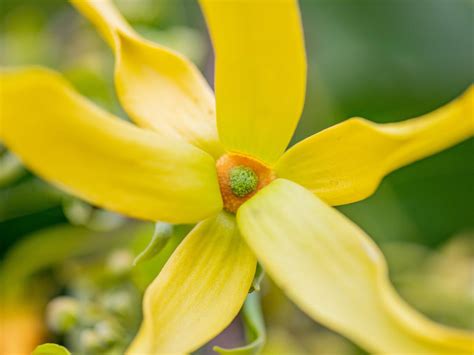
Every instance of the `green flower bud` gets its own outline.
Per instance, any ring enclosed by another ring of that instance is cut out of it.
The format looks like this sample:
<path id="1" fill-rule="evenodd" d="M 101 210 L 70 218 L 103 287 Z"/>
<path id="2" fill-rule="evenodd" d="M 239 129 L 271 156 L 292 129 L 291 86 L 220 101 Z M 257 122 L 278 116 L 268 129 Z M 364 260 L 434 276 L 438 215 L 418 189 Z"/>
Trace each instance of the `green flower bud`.
<path id="1" fill-rule="evenodd" d="M 94 330 L 99 337 L 101 341 L 109 346 L 113 345 L 121 340 L 121 336 L 118 326 L 109 321 L 101 321 L 95 325 Z"/>
<path id="2" fill-rule="evenodd" d="M 119 276 L 124 276 L 129 273 L 133 266 L 133 262 L 134 258 L 132 254 L 127 250 L 121 249 L 123 250 L 117 250 L 112 253 L 108 258 L 106 264 L 107 268 L 112 275 Z"/>
<path id="3" fill-rule="evenodd" d="M 71 297 L 63 296 L 53 299 L 48 305 L 46 311 L 46 320 L 49 327 L 52 330 L 59 333 L 64 333 L 68 331 L 77 324 L 79 311 L 79 304 L 77 300 Z"/>
<path id="4" fill-rule="evenodd" d="M 129 315 L 132 311 L 131 306 L 135 300 L 133 298 L 131 294 L 125 290 L 120 290 L 122 291 L 117 291 L 106 294 L 102 300 L 102 303 L 105 309 L 118 315 L 125 316 Z"/>
<path id="5" fill-rule="evenodd" d="M 80 345 L 84 352 L 88 353 L 91 352 L 96 352 L 104 348 L 104 344 L 100 336 L 94 330 L 90 329 L 86 329 L 82 331 L 81 332 L 79 336 L 79 341 Z"/>

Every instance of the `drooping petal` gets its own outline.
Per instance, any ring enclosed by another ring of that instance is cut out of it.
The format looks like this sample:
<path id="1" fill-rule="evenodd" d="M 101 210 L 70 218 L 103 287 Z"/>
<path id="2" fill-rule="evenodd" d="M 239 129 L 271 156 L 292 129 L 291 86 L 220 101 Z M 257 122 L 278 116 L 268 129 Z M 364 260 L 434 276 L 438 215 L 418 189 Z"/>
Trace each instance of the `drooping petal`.
<path id="1" fill-rule="evenodd" d="M 0 120 L 0 139 L 4 140 L 5 145 L 21 158 L 25 164 L 39 175 L 93 204 L 137 218 L 166 221 L 174 223 L 189 223 L 198 221 L 216 213 L 222 208 L 222 204 L 213 160 L 211 156 L 187 143 L 166 138 L 138 128 L 103 111 L 76 93 L 58 74 L 41 68 L 0 71 L 0 97 L 1 101 Z"/>
<path id="2" fill-rule="evenodd" d="M 120 100 L 124 108 L 133 120 L 139 125 L 156 131 L 165 135 L 183 139 L 207 151 L 215 157 L 220 156 L 223 151 L 218 139 L 215 121 L 215 103 L 212 91 L 198 69 L 187 59 L 171 50 L 147 41 L 142 38 L 131 28 L 120 14 L 111 1 L 71 0 L 72 4 L 94 24 L 114 50 L 116 59 L 115 72 L 116 89 Z"/>
<path id="3" fill-rule="evenodd" d="M 359 118 L 354 118 L 320 132 L 297 144 L 284 154 L 276 166 L 277 175 L 303 185 L 329 204 L 338 205 L 354 202 L 370 196 L 376 189 L 383 177 L 398 168 L 438 152 L 473 136 L 474 132 L 474 87 L 470 87 L 462 96 L 437 110 L 420 117 L 398 123 L 386 124 L 378 124 Z"/>
<path id="4" fill-rule="evenodd" d="M 96 26 L 98 30 L 107 42 L 111 48 L 115 48 L 116 44 L 116 32 L 119 31 L 133 35 L 137 35 L 136 33 L 120 13 L 114 5 L 112 0 L 69 0 L 74 7 L 75 7 Z"/>
<path id="5" fill-rule="evenodd" d="M 267 272 L 295 303 L 314 319 L 342 334 L 371 352 L 389 354 L 469 354 L 474 340 L 474 334 L 437 325 L 423 317 L 401 300 L 388 281 L 386 264 L 381 252 L 365 233 L 340 213 L 327 205 L 303 187 L 284 179 L 278 179 L 262 190 L 250 200 L 240 207 L 237 216 L 238 225 L 249 246 L 254 251 Z"/>
<path id="6" fill-rule="evenodd" d="M 223 212 L 216 217 L 209 219 L 197 225 L 179 246 L 156 278 L 146 291 L 144 299 L 144 320 L 137 336 L 128 350 L 128 354 L 169 354 L 188 353 L 200 347 L 225 328 L 237 314 L 245 300 L 255 272 L 256 260 L 253 254 L 240 236 L 233 216 Z"/>
<path id="7" fill-rule="evenodd" d="M 216 77 L 217 123 L 220 138 L 227 149 L 253 156 L 270 165 L 276 161 L 288 145 L 300 116 L 304 103 L 306 79 L 306 62 L 302 28 L 297 0 L 281 0 L 272 2 L 257 0 L 200 0 L 208 24 L 216 55 Z"/>

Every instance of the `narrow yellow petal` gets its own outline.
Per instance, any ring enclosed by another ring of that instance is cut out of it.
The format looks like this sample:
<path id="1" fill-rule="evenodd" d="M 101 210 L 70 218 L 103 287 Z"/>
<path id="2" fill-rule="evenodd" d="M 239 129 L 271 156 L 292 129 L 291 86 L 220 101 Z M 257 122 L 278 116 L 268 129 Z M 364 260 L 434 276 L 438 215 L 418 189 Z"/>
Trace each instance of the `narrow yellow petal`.
<path id="1" fill-rule="evenodd" d="M 120 30 L 131 35 L 137 35 L 136 33 L 126 21 L 114 5 L 112 0 L 69 0 L 74 7 L 75 7 L 96 26 L 98 30 L 107 42 L 111 48 L 115 48 L 116 44 L 116 38 L 115 33 Z"/>
<path id="2" fill-rule="evenodd" d="M 216 55 L 216 75 L 217 124 L 221 140 L 227 149 L 253 156 L 270 165 L 274 163 L 285 150 L 290 140 L 300 116 L 304 103 L 306 79 L 306 61 L 302 28 L 297 0 L 280 0 L 271 2 L 258 0 L 200 0 L 208 24 Z"/>
<path id="3" fill-rule="evenodd" d="M 223 212 L 217 216 L 200 223 L 183 241 L 168 261 L 161 272 L 146 291 L 144 299 L 144 320 L 137 336 L 128 350 L 128 354 L 168 354 L 187 353 L 197 349 L 223 330 L 237 314 L 244 302 L 252 282 L 256 267 L 256 259 L 240 236 L 233 216 Z"/>
<path id="4" fill-rule="evenodd" d="M 215 120 L 215 100 L 211 89 L 197 68 L 188 60 L 179 54 L 143 39 L 131 28 L 120 14 L 111 1 L 77 0 L 71 0 L 72 4 L 94 24 L 114 50 L 116 60 L 115 69 L 115 82 L 118 96 L 125 110 L 134 121 L 140 126 L 152 129 L 164 135 L 183 139 L 201 148 L 217 158 L 224 152 L 218 138 Z"/>
<path id="5" fill-rule="evenodd" d="M 8 148 L 21 158 L 23 162 L 37 174 L 78 196 L 96 205 L 134 217 L 152 220 L 160 220 L 175 223 L 192 223 L 217 213 L 222 207 L 214 162 L 211 156 L 187 143 L 159 137 L 155 133 L 140 129 L 103 111 L 79 95 L 57 73 L 39 68 L 0 71 L 0 98 L 1 102 L 0 119 L 0 137 Z"/>
<path id="6" fill-rule="evenodd" d="M 267 272 L 295 303 L 314 319 L 342 334 L 371 352 L 389 354 L 471 354 L 474 334 L 437 325 L 425 318 L 407 305 L 395 292 L 388 280 L 386 263 L 381 252 L 365 233 L 343 215 L 320 200 L 309 191 L 287 179 L 277 179 L 239 208 L 237 216 L 238 225 L 245 239 Z"/>
<path id="7" fill-rule="evenodd" d="M 139 125 L 152 129 L 164 135 L 183 139 L 206 151 L 217 158 L 223 154 L 223 149 L 218 139 L 215 118 L 215 103 L 213 94 L 205 80 L 194 66 L 185 58 L 171 51 L 135 37 L 120 33 L 118 35 L 120 46 L 116 53 L 116 62 L 115 77 L 117 93 L 124 108 Z"/>
<path id="8" fill-rule="evenodd" d="M 376 189 L 383 177 L 398 168 L 443 150 L 473 136 L 474 132 L 474 89 L 472 85 L 462 96 L 448 104 L 426 115 L 399 123 L 385 124 L 378 124 L 359 118 L 354 118 L 320 132 L 297 144 L 284 154 L 276 166 L 278 176 L 294 181 L 306 187 L 327 203 L 333 205 L 339 205 L 354 202 L 370 196 Z"/>

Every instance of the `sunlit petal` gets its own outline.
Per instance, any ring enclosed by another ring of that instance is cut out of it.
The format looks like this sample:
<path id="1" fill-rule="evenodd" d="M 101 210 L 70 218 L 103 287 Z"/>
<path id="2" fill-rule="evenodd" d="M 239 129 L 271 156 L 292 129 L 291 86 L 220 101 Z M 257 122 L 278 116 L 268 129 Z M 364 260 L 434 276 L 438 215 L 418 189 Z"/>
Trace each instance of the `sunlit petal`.
<path id="1" fill-rule="evenodd" d="M 218 216 L 200 223 L 183 241 L 168 261 L 161 272 L 146 291 L 144 302 L 144 320 L 137 336 L 128 351 L 129 354 L 167 354 L 188 353 L 200 347 L 224 329 L 237 314 L 245 300 L 255 272 L 256 260 L 238 232 L 234 217 L 222 211 Z"/>
<path id="2" fill-rule="evenodd" d="M 274 163 L 287 147 L 301 113 L 304 104 L 306 77 L 306 62 L 302 28 L 297 0 L 281 0 L 272 2 L 257 0 L 200 0 L 208 24 L 216 55 L 216 90 L 218 129 L 221 140 L 227 149 L 251 155 L 270 165 Z"/>
<path id="3" fill-rule="evenodd" d="M 145 40 L 138 35 L 125 21 L 111 1 L 71 0 L 72 4 L 94 24 L 114 50 L 116 59 L 115 74 L 117 93 L 124 108 L 130 116 L 137 124 L 154 130 L 164 135 L 181 138 L 205 150 L 216 157 L 222 155 L 222 148 L 218 140 L 215 119 L 215 104 L 213 94 L 209 86 L 201 74 L 191 62 L 181 55 L 171 50 Z"/>
<path id="4" fill-rule="evenodd" d="M 278 176 L 295 181 L 309 189 L 329 204 L 336 205 L 354 202 L 370 196 L 376 189 L 383 177 L 398 168 L 438 152 L 473 136 L 474 132 L 474 86 L 459 98 L 433 112 L 417 118 L 398 123 L 386 124 L 378 124 L 359 118 L 354 118 L 320 132 L 297 144 L 284 154 L 276 166 Z"/>
<path id="5" fill-rule="evenodd" d="M 315 320 L 344 335 L 369 351 L 387 354 L 466 354 L 471 352 L 474 339 L 474 334 L 440 326 L 424 318 L 399 298 L 388 281 L 386 263 L 380 251 L 362 230 L 337 211 L 327 205 L 303 187 L 284 179 L 277 179 L 239 208 L 237 219 L 242 234 L 268 273 L 296 304 Z"/>
<path id="6" fill-rule="evenodd" d="M 21 158 L 24 163 L 39 175 L 93 204 L 134 217 L 178 223 L 189 223 L 198 221 L 216 213 L 222 208 L 222 204 L 213 160 L 211 156 L 187 143 L 159 137 L 155 133 L 140 129 L 103 111 L 79 95 L 57 74 L 45 69 L 32 68 L 0 71 L 0 97 L 1 101 L 0 120 L 0 138 L 4 140 L 5 145 Z"/>

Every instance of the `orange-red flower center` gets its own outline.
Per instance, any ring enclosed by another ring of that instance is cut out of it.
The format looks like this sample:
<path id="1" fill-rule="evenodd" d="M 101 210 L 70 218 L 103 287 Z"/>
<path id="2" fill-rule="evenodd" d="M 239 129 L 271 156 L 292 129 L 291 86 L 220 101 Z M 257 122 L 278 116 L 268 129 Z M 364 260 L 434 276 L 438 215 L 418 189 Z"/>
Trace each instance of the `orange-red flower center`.
<path id="1" fill-rule="evenodd" d="M 276 177 L 272 169 L 260 162 L 250 157 L 238 154 L 227 154 L 219 158 L 216 164 L 221 193 L 223 200 L 225 210 L 234 214 L 240 206 L 254 195 L 261 189 L 270 183 Z"/>

